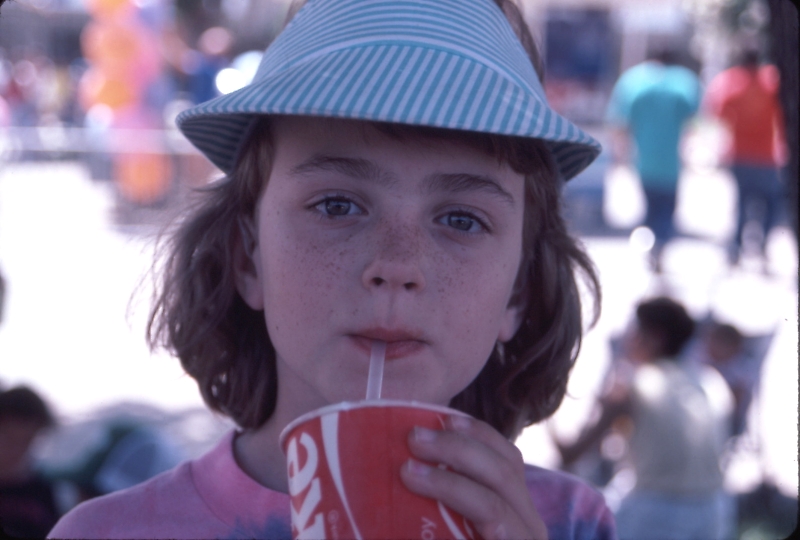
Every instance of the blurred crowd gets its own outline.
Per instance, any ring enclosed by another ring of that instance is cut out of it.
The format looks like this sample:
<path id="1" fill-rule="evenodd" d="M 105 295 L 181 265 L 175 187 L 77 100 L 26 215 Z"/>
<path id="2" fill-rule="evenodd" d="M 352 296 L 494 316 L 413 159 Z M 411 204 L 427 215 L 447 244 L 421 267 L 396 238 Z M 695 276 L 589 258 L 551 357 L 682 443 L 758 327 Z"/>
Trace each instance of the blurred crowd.
<path id="1" fill-rule="evenodd" d="M 796 524 L 797 502 L 767 483 L 735 497 L 722 489 L 726 456 L 742 440 L 771 335 L 748 335 L 733 325 L 715 320 L 694 321 L 678 301 L 664 297 L 644 299 L 632 314 L 629 330 L 609 343 L 614 355 L 597 404 L 598 413 L 574 441 L 558 441 L 562 469 L 584 477 L 600 489 L 612 488 L 621 471 L 633 470 L 638 483 L 622 502 L 617 513 L 621 535 L 644 540 L 655 531 L 674 531 L 674 538 L 739 538 L 749 528 L 778 533 Z M 177 113 L 189 106 L 242 87 L 253 77 L 261 53 L 238 48 L 231 29 L 212 25 L 193 36 L 158 3 L 93 0 L 81 36 L 81 56 L 62 66 L 37 49 L 0 48 L 0 161 L 58 157 L 84 160 L 94 178 L 113 179 L 123 207 L 154 207 L 167 204 L 179 189 L 176 179 L 191 186 L 204 183 L 214 169 L 169 137 Z M 677 60 L 674 49 L 654 47 L 646 61 L 622 72 L 609 96 L 606 118 L 611 159 L 633 164 L 647 203 L 642 226 L 647 229 L 652 271 L 661 273 L 663 248 L 677 235 L 674 225 L 677 184 L 683 168 L 682 143 L 691 121 L 700 116 L 725 128 L 727 144 L 721 163 L 735 179 L 738 196 L 736 226 L 726 245 L 729 265 L 737 265 L 744 254 L 761 258 L 764 273 L 769 271 L 765 246 L 770 230 L 787 220 L 785 122 L 779 97 L 780 77 L 766 50 L 750 44 L 737 48 L 726 69 L 707 82 Z M 71 460 L 35 459 L 35 442 L 59 426 L 44 398 L 26 386 L 0 387 L 0 519 L 7 534 L 42 538 L 62 513 L 81 501 L 133 485 L 197 454 L 185 450 L 185 440 L 163 425 L 158 413 L 140 415 L 110 414 L 95 421 L 93 436 Z M 108 134 L 142 129 L 138 147 L 120 151 Z M 82 128 L 83 140 L 63 141 L 70 128 Z M 3 281 L 0 275 L 0 323 L 3 315 Z M 208 428 L 208 439 L 222 431 Z"/>
<path id="2" fill-rule="evenodd" d="M 179 112 L 192 105 L 239 88 L 252 78 L 261 56 L 261 51 L 236 51 L 231 30 L 221 26 L 211 26 L 195 37 L 192 29 L 182 27 L 166 2 L 141 2 L 106 0 L 87 1 L 87 20 L 80 30 L 80 53 L 68 62 L 55 62 L 39 47 L 0 47 L 0 126 L 35 129 L 15 129 L 6 137 L 0 136 L 0 158 L 17 160 L 78 158 L 85 161 L 95 179 L 113 179 L 122 201 L 142 206 L 163 204 L 175 192 L 177 175 L 190 184 L 204 183 L 212 170 L 201 160 L 192 160 L 194 153 L 169 133 Z M 132 138 L 130 130 L 137 130 Z"/>
<path id="3" fill-rule="evenodd" d="M 106 106 L 113 114 L 109 121 L 121 127 L 133 121 L 124 117 L 150 113 L 153 127 L 164 128 L 171 120 L 168 115 L 175 99 L 195 104 L 243 86 L 252 77 L 260 55 L 235 53 L 232 31 L 222 26 L 209 27 L 194 39 L 189 29 L 181 28 L 166 3 L 94 0 L 87 3 L 87 20 L 80 30 L 80 53 L 67 61 L 55 62 L 42 47 L 9 46 L 0 49 L 0 109 L 2 126 L 82 126 L 91 120 L 93 106 Z"/>

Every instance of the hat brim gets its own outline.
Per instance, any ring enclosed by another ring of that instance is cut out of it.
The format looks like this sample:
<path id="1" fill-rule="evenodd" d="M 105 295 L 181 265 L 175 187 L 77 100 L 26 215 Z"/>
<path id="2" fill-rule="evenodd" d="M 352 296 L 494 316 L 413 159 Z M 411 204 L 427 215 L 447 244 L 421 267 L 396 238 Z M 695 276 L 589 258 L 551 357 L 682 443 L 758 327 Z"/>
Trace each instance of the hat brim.
<path id="1" fill-rule="evenodd" d="M 184 135 L 224 172 L 231 173 L 249 125 L 256 115 L 297 115 L 407 124 L 541 139 L 551 148 L 560 176 L 565 180 L 573 177 L 591 163 L 601 151 L 599 143 L 552 109 L 520 81 L 500 73 L 495 68 L 453 51 L 387 43 L 333 51 L 291 66 L 241 89 L 190 108 L 179 115 L 177 122 Z M 350 69 L 355 65 L 363 65 L 365 69 Z"/>

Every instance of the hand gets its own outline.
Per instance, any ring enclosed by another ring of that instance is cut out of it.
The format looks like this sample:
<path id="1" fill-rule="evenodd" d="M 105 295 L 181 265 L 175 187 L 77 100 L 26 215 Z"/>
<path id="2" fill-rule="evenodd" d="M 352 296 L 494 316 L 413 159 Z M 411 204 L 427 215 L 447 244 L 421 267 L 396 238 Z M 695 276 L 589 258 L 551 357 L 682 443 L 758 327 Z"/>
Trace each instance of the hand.
<path id="1" fill-rule="evenodd" d="M 412 458 L 401 469 L 402 480 L 412 492 L 441 501 L 444 505 L 467 518 L 474 526 L 480 536 L 486 540 L 526 539 L 547 540 L 547 530 L 532 502 L 525 480 L 523 459 L 519 450 L 499 433 L 486 423 L 461 416 L 450 416 L 446 422 L 446 430 L 439 432 L 417 427 L 409 433 L 408 443 L 412 455 L 420 460 L 447 465 L 448 469 L 433 467 Z"/>

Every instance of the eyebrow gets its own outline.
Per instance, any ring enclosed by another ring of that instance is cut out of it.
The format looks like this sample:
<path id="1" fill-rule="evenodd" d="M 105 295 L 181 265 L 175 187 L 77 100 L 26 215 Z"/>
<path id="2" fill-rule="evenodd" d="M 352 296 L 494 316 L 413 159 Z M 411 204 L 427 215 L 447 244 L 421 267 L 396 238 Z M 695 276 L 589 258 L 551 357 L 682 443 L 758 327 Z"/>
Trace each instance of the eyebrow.
<path id="1" fill-rule="evenodd" d="M 358 179 L 378 181 L 382 183 L 388 183 L 390 179 L 389 175 L 385 174 L 378 166 L 369 160 L 358 158 L 352 158 L 317 154 L 300 164 L 291 169 L 291 174 L 296 175 L 304 175 L 313 173 L 317 171 L 328 171 L 335 172 Z"/>
<path id="2" fill-rule="evenodd" d="M 376 181 L 385 184 L 393 183 L 397 179 L 392 175 L 388 174 L 373 162 L 366 159 L 317 154 L 291 169 L 291 175 L 305 175 L 320 171 L 333 171 L 357 179 Z M 471 192 L 483 192 L 496 197 L 513 207 L 515 198 L 507 191 L 493 178 L 489 176 L 469 173 L 435 173 L 425 178 L 425 189 L 430 194 L 438 192 L 452 192 L 456 193 Z"/>
<path id="3" fill-rule="evenodd" d="M 496 180 L 489 176 L 465 173 L 455 173 L 451 174 L 439 173 L 430 176 L 426 178 L 427 188 L 429 193 L 445 191 L 454 192 L 483 192 L 496 197 L 512 206 L 514 205 L 514 197 L 499 184 Z"/>

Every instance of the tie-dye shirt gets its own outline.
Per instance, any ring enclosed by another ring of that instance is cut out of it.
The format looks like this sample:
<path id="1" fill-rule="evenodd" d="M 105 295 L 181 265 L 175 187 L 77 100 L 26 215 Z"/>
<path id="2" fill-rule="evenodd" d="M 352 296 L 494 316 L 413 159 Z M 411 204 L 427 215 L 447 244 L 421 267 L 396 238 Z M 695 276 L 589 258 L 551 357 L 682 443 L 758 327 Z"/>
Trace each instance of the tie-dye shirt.
<path id="1" fill-rule="evenodd" d="M 236 463 L 233 453 L 233 430 L 212 450 L 198 459 L 184 463 L 139 485 L 82 503 L 62 518 L 50 533 L 49 538 L 192 538 L 244 538 L 291 539 L 289 495 L 265 488 L 248 476 Z M 533 501 L 548 529 L 550 540 L 610 540 L 616 538 L 614 518 L 599 492 L 573 476 L 527 465 L 526 480 Z"/>

